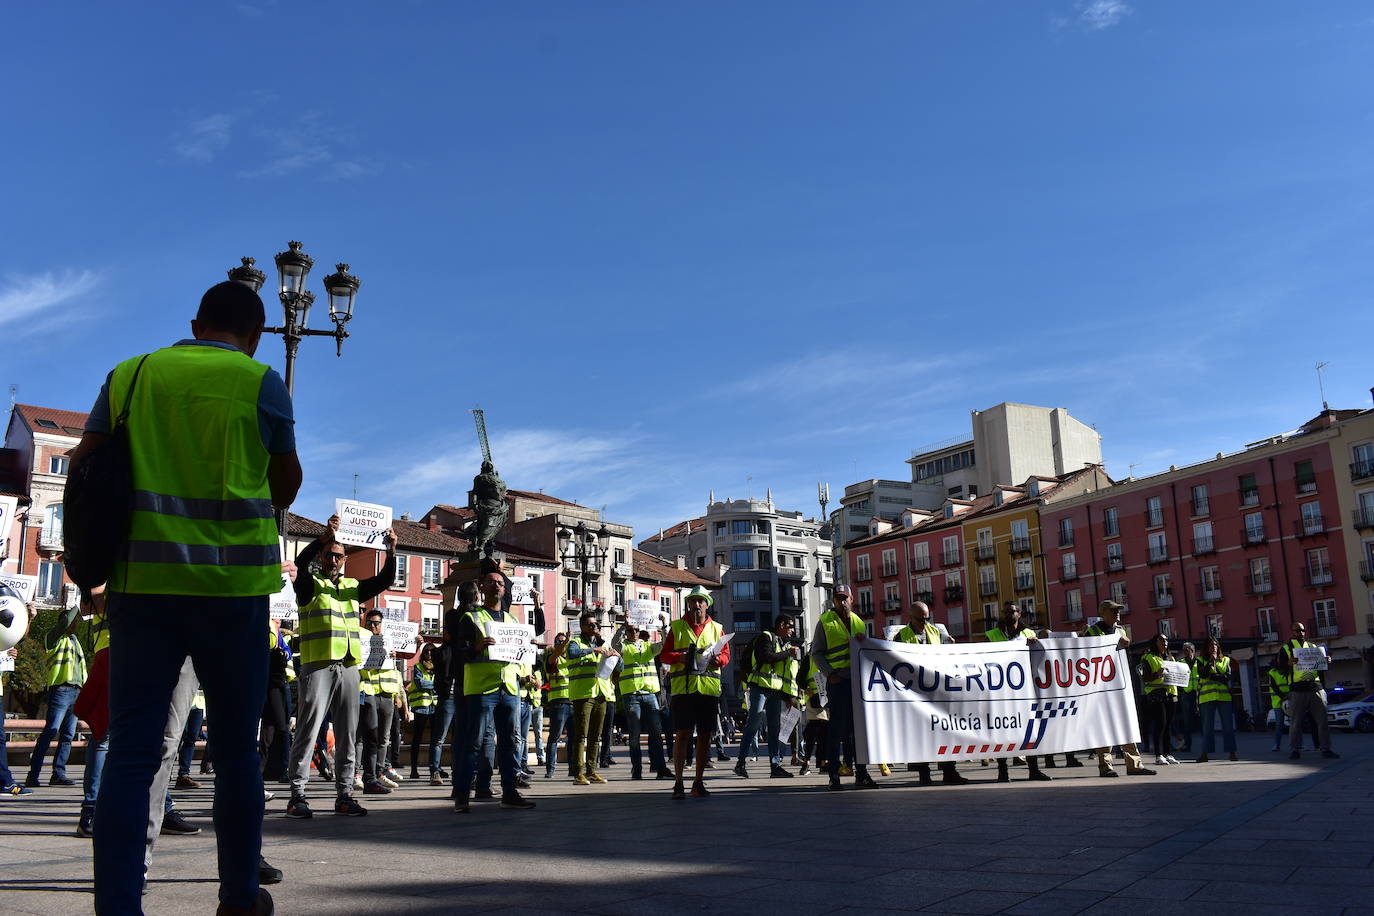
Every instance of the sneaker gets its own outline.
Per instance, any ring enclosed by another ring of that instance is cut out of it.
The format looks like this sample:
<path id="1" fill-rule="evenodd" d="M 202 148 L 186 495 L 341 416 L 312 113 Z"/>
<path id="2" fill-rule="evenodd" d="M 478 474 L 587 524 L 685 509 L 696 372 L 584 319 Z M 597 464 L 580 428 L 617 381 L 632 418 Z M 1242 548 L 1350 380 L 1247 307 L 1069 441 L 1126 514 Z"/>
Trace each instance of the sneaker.
<path id="1" fill-rule="evenodd" d="M 843 785 L 837 778 L 829 780 L 828 785 L 828 791 L 843 791 Z"/>
<path id="2" fill-rule="evenodd" d="M 1075 755 L 1068 755 L 1066 758 L 1066 766 L 1071 768 L 1082 767 L 1085 765 Z"/>
<path id="3" fill-rule="evenodd" d="M 1010 779 L 1009 772 L 1000 769 L 997 776 L 997 782 L 1002 783 L 1009 783 Z"/>
<path id="4" fill-rule="evenodd" d="M 663 768 L 656 771 L 655 773 L 656 779 L 663 780 L 675 779 L 675 773 L 667 768 Z"/>
<path id="5" fill-rule="evenodd" d="M 1052 777 L 1041 771 L 1037 770 L 1029 773 L 1028 779 L 1031 781 L 1052 781 Z"/>
<path id="6" fill-rule="evenodd" d="M 359 791 L 363 789 L 363 778 L 359 775 L 355 774 L 353 782 L 353 787 L 354 791 Z"/>
<path id="7" fill-rule="evenodd" d="M 421 778 L 419 773 L 417 769 L 412 768 L 407 778 L 408 779 L 413 781 L 417 781 Z"/>
<path id="8" fill-rule="evenodd" d="M 1156 756 L 1154 762 L 1158 766 L 1166 766 L 1170 764 L 1167 758 L 1163 756 Z M 1206 762 L 1206 756 L 1204 753 L 1198 760 L 1198 762 Z"/>
<path id="9" fill-rule="evenodd" d="M 441 786 L 445 784 L 444 779 L 437 773 L 432 773 L 429 779 L 429 784 L 432 786 Z"/>
<path id="10" fill-rule="evenodd" d="M 532 801 L 528 800 L 517 792 L 514 792 L 508 795 L 503 795 L 500 804 L 501 809 L 507 809 L 526 810 L 535 808 L 536 804 Z"/>
<path id="11" fill-rule="evenodd" d="M 383 769 L 380 775 L 388 779 L 397 784 L 390 787 L 395 788 L 399 786 L 399 783 L 403 781 L 403 778 L 393 767 L 389 766 Z M 418 778 L 418 774 L 409 777 L 413 779 Z"/>
<path id="12" fill-rule="evenodd" d="M 730 760 L 729 756 L 721 752 L 717 754 L 715 760 L 725 762 Z"/>
<path id="13" fill-rule="evenodd" d="M 391 794 L 392 790 L 390 787 L 384 785 L 379 781 L 368 781 L 363 788 L 364 795 L 382 795 Z"/>
<path id="14" fill-rule="evenodd" d="M 674 799 L 685 799 L 686 795 L 683 783 L 681 780 L 676 780 L 672 791 L 671 796 Z"/>
<path id="15" fill-rule="evenodd" d="M 24 796 L 33 794 L 31 789 L 17 783 L 13 783 L 0 789 L 0 795 L 13 796 Z"/>
<path id="16" fill-rule="evenodd" d="M 393 779 L 385 775 L 385 771 L 378 773 L 377 782 L 388 789 L 396 789 L 400 787 L 400 783 Z"/>
<path id="17" fill-rule="evenodd" d="M 741 761 L 734 766 L 733 770 L 734 774 L 743 778 L 749 778 L 749 774 L 747 770 L 747 766 Z"/>
<path id="18" fill-rule="evenodd" d="M 446 780 L 450 779 L 450 775 L 449 772 L 440 767 L 438 771 L 438 774 L 441 779 Z"/>
<path id="19" fill-rule="evenodd" d="M 552 767 L 551 767 L 545 769 L 544 778 L 547 779 L 553 779 L 554 771 Z"/>
<path id="20" fill-rule="evenodd" d="M 484 789 L 475 789 L 473 796 L 478 799 L 489 800 L 494 799 L 495 795 L 492 789 L 488 788 Z"/>
<path id="21" fill-rule="evenodd" d="M 798 771 L 798 775 L 805 776 L 811 772 L 811 767 L 808 761 L 802 761 L 802 762 Z"/>
<path id="22" fill-rule="evenodd" d="M 573 780 L 573 785 L 586 786 L 592 784 L 585 774 L 578 774 Z"/>
<path id="23" fill-rule="evenodd" d="M 336 815 L 348 816 L 353 817 L 366 815 L 367 811 L 356 802 L 351 795 L 349 796 L 341 796 L 336 800 L 335 811 Z"/>
<path id="24" fill-rule="evenodd" d="M 1166 761 L 1171 765 L 1181 765 L 1177 758 L 1170 754 L 1165 756 Z"/>
<path id="25" fill-rule="evenodd" d="M 264 789 L 264 804 L 272 801 L 275 797 L 275 793 Z"/>
<path id="26" fill-rule="evenodd" d="M 24 781 L 24 786 L 30 788 L 38 788 L 41 784 L 39 778 L 36 774 L 29 774 Z"/>
<path id="27" fill-rule="evenodd" d="M 313 813 L 310 808 L 306 799 L 302 796 L 294 796 L 288 803 L 286 810 L 286 816 L 290 818 L 303 819 L 308 819 L 312 817 Z"/>
<path id="28" fill-rule="evenodd" d="M 467 794 L 454 799 L 454 812 L 458 814 L 466 814 L 470 813 L 470 806 Z"/>
<path id="29" fill-rule="evenodd" d="M 201 833 L 201 828 L 189 823 L 175 808 L 164 813 L 160 830 L 161 835 L 196 835 Z"/>
<path id="30" fill-rule="evenodd" d="M 856 778 L 855 783 L 856 788 L 863 789 L 876 789 L 881 788 L 866 771 L 861 771 Z"/>
<path id="31" fill-rule="evenodd" d="M 707 789 L 703 780 L 694 780 L 690 794 L 694 797 L 708 797 L 711 793 Z"/>
<path id="32" fill-rule="evenodd" d="M 603 777 L 602 777 L 594 771 L 586 775 L 586 779 L 592 784 L 604 784 L 608 781 Z"/>
<path id="33" fill-rule="evenodd" d="M 771 778 L 793 778 L 795 775 L 779 764 L 771 766 L 770 775 Z"/>
<path id="34" fill-rule="evenodd" d="M 189 775 L 179 775 L 176 780 L 175 788 L 184 790 L 195 789 L 199 789 L 202 785 Z"/>
<path id="35" fill-rule="evenodd" d="M 841 777 L 846 777 L 854 775 L 854 771 L 852 766 L 848 764 L 842 763 L 839 768 L 838 775 Z"/>
<path id="36" fill-rule="evenodd" d="M 93 835 L 93 811 L 89 810 L 83 810 L 80 815 L 75 835 L 80 838 L 91 838 Z"/>
<path id="37" fill-rule="evenodd" d="M 528 778 L 523 775 L 518 775 L 515 783 L 517 788 L 530 788 L 531 784 Z"/>
<path id="38" fill-rule="evenodd" d="M 1326 759 L 1339 759 L 1340 755 L 1336 752 L 1330 750 L 1326 750 L 1322 752 L 1322 757 Z"/>
<path id="39" fill-rule="evenodd" d="M 283 871 L 269 864 L 265 858 L 260 856 L 259 877 L 259 881 L 260 885 L 267 884 L 279 884 L 283 879 L 284 876 Z"/>
<path id="40" fill-rule="evenodd" d="M 64 775 L 62 776 L 52 776 L 47 784 L 51 787 L 71 787 L 76 785 L 76 781 Z"/>
<path id="41" fill-rule="evenodd" d="M 1157 771 L 1147 768 L 1143 766 L 1135 769 L 1127 769 L 1127 776 L 1150 776 L 1157 775 Z"/>
<path id="42" fill-rule="evenodd" d="M 1099 768 L 1099 776 L 1103 778 L 1118 778 L 1119 774 L 1114 769 L 1108 768 Z"/>

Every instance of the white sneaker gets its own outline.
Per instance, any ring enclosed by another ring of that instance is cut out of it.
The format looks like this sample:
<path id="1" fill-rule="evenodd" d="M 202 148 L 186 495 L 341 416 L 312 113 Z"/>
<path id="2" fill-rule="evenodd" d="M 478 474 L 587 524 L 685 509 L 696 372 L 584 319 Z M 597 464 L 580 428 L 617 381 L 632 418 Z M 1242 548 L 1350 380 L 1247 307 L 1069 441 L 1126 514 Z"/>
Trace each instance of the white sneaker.
<path id="1" fill-rule="evenodd" d="M 355 791 L 361 791 L 363 788 L 363 781 L 360 775 L 355 775 L 353 786 Z"/>
<path id="2" fill-rule="evenodd" d="M 1157 755 L 1154 760 L 1155 764 L 1158 766 L 1163 766 L 1170 765 L 1171 761 L 1166 757 Z"/>
<path id="3" fill-rule="evenodd" d="M 272 801 L 275 796 L 274 792 L 264 790 L 264 803 Z"/>
<path id="4" fill-rule="evenodd" d="M 1168 764 L 1173 765 L 1179 765 L 1179 760 L 1172 755 L 1166 755 L 1165 759 Z"/>
<path id="5" fill-rule="evenodd" d="M 399 783 L 384 774 L 378 773 L 378 781 L 385 786 L 392 789 L 399 788 Z"/>

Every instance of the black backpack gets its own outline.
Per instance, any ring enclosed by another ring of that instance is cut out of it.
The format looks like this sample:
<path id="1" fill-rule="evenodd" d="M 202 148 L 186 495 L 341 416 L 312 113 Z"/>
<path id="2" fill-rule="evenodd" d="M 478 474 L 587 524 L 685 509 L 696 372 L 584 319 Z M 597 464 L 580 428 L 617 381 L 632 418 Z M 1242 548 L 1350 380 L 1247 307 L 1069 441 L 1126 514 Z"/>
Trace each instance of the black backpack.
<path id="1" fill-rule="evenodd" d="M 131 403 L 141 369 L 149 356 L 145 354 L 136 367 L 123 408 L 106 440 L 89 452 L 70 469 L 63 500 L 64 526 L 64 564 L 68 577 L 85 592 L 108 581 L 128 539 L 133 495 L 132 471 L 127 424 Z"/>

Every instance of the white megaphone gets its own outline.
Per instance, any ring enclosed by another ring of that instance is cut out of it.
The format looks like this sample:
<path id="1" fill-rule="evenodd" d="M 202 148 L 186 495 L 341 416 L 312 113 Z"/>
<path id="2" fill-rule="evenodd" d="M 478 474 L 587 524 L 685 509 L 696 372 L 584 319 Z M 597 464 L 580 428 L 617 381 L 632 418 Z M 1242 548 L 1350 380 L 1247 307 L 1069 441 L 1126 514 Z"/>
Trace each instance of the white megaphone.
<path id="1" fill-rule="evenodd" d="M 26 633 L 29 621 L 29 617 L 26 605 L 12 588 L 4 583 L 0 583 L 0 651 L 5 651 L 17 645 Z"/>

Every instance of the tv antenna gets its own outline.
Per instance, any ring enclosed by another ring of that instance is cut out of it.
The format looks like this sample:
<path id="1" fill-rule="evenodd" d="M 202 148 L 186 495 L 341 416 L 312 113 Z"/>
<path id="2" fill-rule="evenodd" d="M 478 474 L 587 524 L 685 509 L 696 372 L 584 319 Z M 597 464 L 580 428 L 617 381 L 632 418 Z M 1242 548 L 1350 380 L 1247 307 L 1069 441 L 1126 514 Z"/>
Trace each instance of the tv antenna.
<path id="1" fill-rule="evenodd" d="M 818 481 L 817 488 L 818 501 L 821 508 L 821 522 L 827 521 L 826 508 L 830 498 L 828 483 Z"/>
<path id="2" fill-rule="evenodd" d="M 1329 365 L 1329 361 L 1318 361 L 1315 365 L 1315 370 L 1317 375 L 1322 401 L 1322 406 L 1323 410 L 1329 410 L 1329 405 L 1325 397 L 1323 373 L 1325 368 Z"/>
<path id="3" fill-rule="evenodd" d="M 356 502 L 358 494 L 358 485 L 359 475 L 355 473 L 351 476 L 353 476 L 353 498 Z"/>

